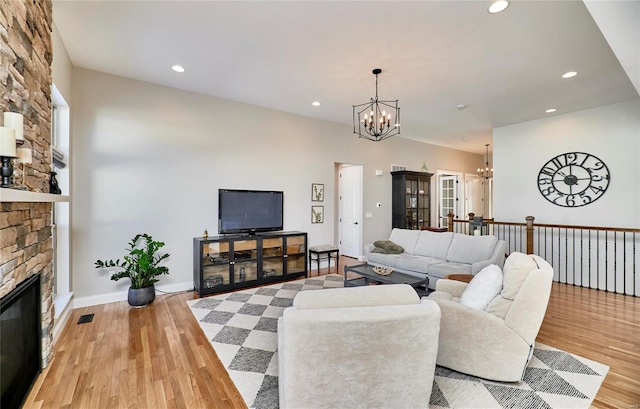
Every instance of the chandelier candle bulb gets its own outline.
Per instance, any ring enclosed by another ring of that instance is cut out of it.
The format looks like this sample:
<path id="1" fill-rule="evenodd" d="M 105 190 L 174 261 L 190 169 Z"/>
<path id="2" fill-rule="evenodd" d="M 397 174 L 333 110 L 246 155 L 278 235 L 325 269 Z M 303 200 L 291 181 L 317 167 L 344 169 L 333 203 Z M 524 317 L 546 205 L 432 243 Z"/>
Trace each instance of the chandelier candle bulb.
<path id="1" fill-rule="evenodd" d="M 15 139 L 18 141 L 24 141 L 23 128 L 23 115 L 18 113 L 10 112 L 4 112 L 4 127 L 11 128 L 15 130 Z"/>

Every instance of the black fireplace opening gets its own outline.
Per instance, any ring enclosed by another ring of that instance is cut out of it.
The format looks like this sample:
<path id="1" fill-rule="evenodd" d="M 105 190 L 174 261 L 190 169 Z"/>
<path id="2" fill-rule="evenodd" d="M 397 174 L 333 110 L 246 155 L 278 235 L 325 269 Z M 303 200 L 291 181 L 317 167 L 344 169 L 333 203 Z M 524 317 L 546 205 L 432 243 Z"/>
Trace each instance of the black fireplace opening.
<path id="1" fill-rule="evenodd" d="M 14 290 L 0 300 L 0 405 L 2 409 L 19 408 L 26 398 L 30 389 L 41 370 L 41 319 L 40 274 L 36 274 L 18 285 Z"/>

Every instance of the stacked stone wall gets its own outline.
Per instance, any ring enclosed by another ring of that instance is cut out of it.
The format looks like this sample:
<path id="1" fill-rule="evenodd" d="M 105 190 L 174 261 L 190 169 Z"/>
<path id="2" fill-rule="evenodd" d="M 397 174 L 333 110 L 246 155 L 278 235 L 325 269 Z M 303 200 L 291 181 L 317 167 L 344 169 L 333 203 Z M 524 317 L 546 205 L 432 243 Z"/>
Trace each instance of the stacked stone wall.
<path id="1" fill-rule="evenodd" d="M 51 92 L 52 78 L 51 74 L 52 50 L 52 5 L 50 0 L 1 0 L 0 5 L 0 112 L 17 112 L 24 115 L 24 147 L 32 149 L 33 163 L 27 166 L 25 182 L 31 191 L 48 192 L 48 184 L 51 161 Z M 0 219 L 0 299 L 11 291 L 19 284 L 34 274 L 41 273 L 43 367 L 47 366 L 52 356 L 53 322 L 54 315 L 53 300 L 53 257 L 51 227 L 52 223 L 52 203 L 27 203 L 1 203 Z"/>

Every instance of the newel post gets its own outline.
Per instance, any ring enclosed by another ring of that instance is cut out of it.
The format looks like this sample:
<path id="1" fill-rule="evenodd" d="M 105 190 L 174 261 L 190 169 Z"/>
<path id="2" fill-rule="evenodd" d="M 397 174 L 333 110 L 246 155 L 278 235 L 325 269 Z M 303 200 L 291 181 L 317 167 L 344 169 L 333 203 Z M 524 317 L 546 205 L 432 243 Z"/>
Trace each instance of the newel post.
<path id="1" fill-rule="evenodd" d="M 453 221 L 454 215 L 453 213 L 449 213 L 447 216 L 448 220 L 447 226 L 449 232 L 453 232 L 454 230 Z"/>
<path id="2" fill-rule="evenodd" d="M 532 216 L 528 216 L 524 219 L 526 219 L 526 248 L 527 254 L 533 254 L 534 243 L 533 234 L 534 230 L 533 223 L 535 218 Z"/>

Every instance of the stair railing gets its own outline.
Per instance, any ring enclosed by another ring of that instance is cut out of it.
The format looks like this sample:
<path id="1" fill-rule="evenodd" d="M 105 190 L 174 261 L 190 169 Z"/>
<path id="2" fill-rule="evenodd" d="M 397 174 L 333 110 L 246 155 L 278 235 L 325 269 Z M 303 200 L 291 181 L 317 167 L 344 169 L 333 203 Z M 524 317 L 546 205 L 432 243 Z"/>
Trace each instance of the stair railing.
<path id="1" fill-rule="evenodd" d="M 473 234 L 475 229 L 481 230 L 475 234 L 487 234 L 494 235 L 507 243 L 507 253 L 517 251 L 529 254 L 536 254 L 548 261 L 554 268 L 554 281 L 574 285 L 636 296 L 640 295 L 640 277 L 638 277 L 638 267 L 640 263 L 640 229 L 626 228 L 535 223 L 534 216 L 527 216 L 524 222 L 502 222 L 491 219 L 474 220 L 474 214 L 470 212 L 468 220 L 454 218 L 452 214 L 448 215 L 448 231 L 466 234 Z"/>

